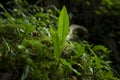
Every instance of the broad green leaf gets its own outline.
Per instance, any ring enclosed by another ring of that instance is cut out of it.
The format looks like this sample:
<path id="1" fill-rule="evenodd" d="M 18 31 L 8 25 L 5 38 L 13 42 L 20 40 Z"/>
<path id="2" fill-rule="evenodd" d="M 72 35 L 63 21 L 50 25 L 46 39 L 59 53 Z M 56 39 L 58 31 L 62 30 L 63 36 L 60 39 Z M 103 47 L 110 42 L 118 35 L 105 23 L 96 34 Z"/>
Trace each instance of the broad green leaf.
<path id="1" fill-rule="evenodd" d="M 55 57 L 57 60 L 57 62 L 60 58 L 64 45 L 64 43 L 66 39 L 66 37 L 68 33 L 69 20 L 67 12 L 65 7 L 64 6 L 61 12 L 59 17 L 59 21 L 58 26 L 59 24 L 57 32 L 55 29 L 51 28 L 50 31 L 51 33 L 54 46 L 54 53 Z"/>
<path id="2" fill-rule="evenodd" d="M 58 34 L 60 42 L 59 43 L 61 44 L 61 48 L 62 48 L 66 39 L 66 37 L 68 33 L 69 24 L 69 20 L 66 8 L 64 7 L 66 6 L 64 6 L 61 12 L 59 17 L 58 30 Z"/>

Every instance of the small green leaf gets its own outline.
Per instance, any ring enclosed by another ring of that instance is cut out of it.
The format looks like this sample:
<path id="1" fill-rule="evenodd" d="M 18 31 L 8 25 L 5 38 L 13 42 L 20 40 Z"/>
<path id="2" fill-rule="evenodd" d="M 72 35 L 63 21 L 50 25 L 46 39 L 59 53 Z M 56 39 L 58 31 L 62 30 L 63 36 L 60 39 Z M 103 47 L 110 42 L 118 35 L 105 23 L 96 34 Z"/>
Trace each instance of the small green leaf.
<path id="1" fill-rule="evenodd" d="M 76 48 L 75 52 L 76 50 L 76 55 L 79 57 L 85 53 L 85 46 L 81 44 L 77 43 L 75 43 Z"/>
<path id="2" fill-rule="evenodd" d="M 64 59 L 61 59 L 61 61 L 63 65 L 68 67 L 69 68 L 79 76 L 82 74 L 80 73 L 75 69 L 71 66 L 71 64 Z"/>
<path id="3" fill-rule="evenodd" d="M 101 50 L 105 52 L 107 51 L 107 48 L 105 46 L 101 45 L 97 45 L 93 47 L 93 50 L 98 51 L 96 50 Z"/>

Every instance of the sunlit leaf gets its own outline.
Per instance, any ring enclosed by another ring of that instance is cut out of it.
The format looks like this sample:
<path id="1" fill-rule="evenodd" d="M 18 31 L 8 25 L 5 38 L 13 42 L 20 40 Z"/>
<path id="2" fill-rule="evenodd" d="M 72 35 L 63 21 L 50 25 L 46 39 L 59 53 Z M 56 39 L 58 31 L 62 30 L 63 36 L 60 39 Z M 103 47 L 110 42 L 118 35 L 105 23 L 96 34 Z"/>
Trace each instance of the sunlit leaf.
<path id="1" fill-rule="evenodd" d="M 63 49 L 64 43 L 66 39 L 66 37 L 68 33 L 69 20 L 67 12 L 65 7 L 64 6 L 61 12 L 59 17 L 59 21 L 58 26 L 59 24 L 57 32 L 55 29 L 51 28 L 50 31 L 51 33 L 54 46 L 54 51 L 55 55 L 54 53 L 56 60 L 57 58 L 57 62 L 58 61 L 61 55 Z"/>
<path id="2" fill-rule="evenodd" d="M 59 38 L 60 40 L 60 44 L 62 44 L 63 45 L 65 41 L 66 37 L 68 33 L 69 23 L 69 19 L 67 14 L 67 10 L 66 10 L 65 6 L 64 6 L 60 14 L 59 18 L 58 31 Z"/>

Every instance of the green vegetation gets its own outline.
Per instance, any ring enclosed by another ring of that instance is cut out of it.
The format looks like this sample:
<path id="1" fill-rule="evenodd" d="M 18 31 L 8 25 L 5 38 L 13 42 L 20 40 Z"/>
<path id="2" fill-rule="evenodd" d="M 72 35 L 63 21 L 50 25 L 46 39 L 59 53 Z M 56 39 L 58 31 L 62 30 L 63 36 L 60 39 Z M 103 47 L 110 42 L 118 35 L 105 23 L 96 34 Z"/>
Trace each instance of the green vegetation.
<path id="1" fill-rule="evenodd" d="M 110 63 L 113 63 L 109 60 L 109 56 L 108 56 L 111 52 L 110 50 L 102 45 L 96 45 L 90 44 L 86 41 L 77 42 L 71 41 L 66 41 L 66 37 L 68 33 L 69 24 L 69 20 L 67 11 L 65 5 L 60 12 L 56 7 L 49 8 L 43 8 L 36 5 L 29 5 L 26 1 L 16 0 L 15 1 L 15 7 L 9 11 L 6 10 L 2 5 L 1 3 L 0 7 L 4 10 L 1 14 L 0 21 L 0 70 L 0 79 L 11 80 L 119 80 L 118 75 L 119 75 L 115 70 L 110 67 Z M 59 13 L 59 17 L 57 16 Z"/>

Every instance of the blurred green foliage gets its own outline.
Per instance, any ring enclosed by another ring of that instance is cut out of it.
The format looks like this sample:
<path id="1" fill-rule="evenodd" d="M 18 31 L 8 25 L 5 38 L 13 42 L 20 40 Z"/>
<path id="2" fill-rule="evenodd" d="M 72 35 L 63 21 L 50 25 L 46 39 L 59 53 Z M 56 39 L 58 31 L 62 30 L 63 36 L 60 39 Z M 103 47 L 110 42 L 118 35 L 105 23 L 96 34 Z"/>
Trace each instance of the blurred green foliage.
<path id="1" fill-rule="evenodd" d="M 11 78 L 18 80 L 71 80 L 78 79 L 83 80 L 117 80 L 118 75 L 110 66 L 111 61 L 109 59 L 108 55 L 110 52 L 107 48 L 101 45 L 91 45 L 87 42 L 85 41 L 77 42 L 67 41 L 65 40 L 68 32 L 68 28 L 69 22 L 68 15 L 65 7 L 64 6 L 61 12 L 55 7 L 42 7 L 35 5 L 31 5 L 26 2 L 28 1 L 22 0 L 15 0 L 14 7 L 8 11 L 1 5 L 3 4 L 0 5 L 4 12 L 1 12 L 0 25 L 0 63 L 1 61 L 0 67 L 0 71 L 4 76 L 4 72 L 9 72 L 12 74 Z M 9 80 L 8 76 L 4 79 Z M 110 0 L 106 0 L 104 4 Z M 51 31 L 50 33 L 50 29 L 51 27 Z M 89 2 L 86 3 L 89 4 Z M 60 17 L 57 16 L 60 15 Z"/>

